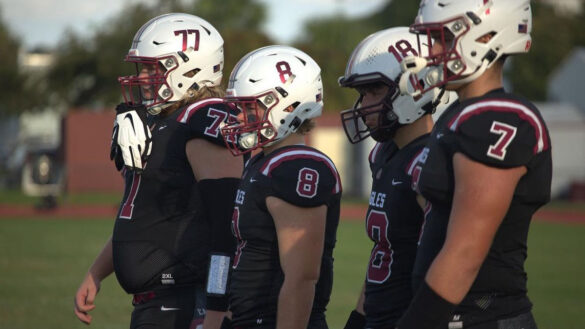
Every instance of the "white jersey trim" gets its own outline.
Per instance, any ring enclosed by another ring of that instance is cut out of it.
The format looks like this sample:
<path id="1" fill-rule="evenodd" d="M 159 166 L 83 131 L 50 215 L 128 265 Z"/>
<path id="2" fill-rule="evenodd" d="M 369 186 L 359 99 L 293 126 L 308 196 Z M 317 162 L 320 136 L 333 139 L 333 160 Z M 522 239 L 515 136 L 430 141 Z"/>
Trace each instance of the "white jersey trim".
<path id="1" fill-rule="evenodd" d="M 187 123 L 187 122 L 192 114 L 197 110 L 209 104 L 223 103 L 223 99 L 219 98 L 208 98 L 194 103 L 187 107 L 187 109 L 183 111 L 183 112 L 178 119 L 179 122 L 183 123 Z"/>

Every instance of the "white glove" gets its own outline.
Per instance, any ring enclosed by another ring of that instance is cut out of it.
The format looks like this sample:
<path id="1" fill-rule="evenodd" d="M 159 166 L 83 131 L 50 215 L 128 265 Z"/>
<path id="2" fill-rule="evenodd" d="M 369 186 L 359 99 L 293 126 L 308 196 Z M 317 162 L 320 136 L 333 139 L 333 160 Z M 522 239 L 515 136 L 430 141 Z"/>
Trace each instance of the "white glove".
<path id="1" fill-rule="evenodd" d="M 116 109 L 117 113 L 112 138 L 112 148 L 110 156 L 112 159 L 116 157 L 121 153 L 123 162 L 128 169 L 140 172 L 145 168 L 146 162 L 151 152 L 151 146 L 152 136 L 149 128 L 146 122 L 146 111 L 143 106 L 131 107 L 122 102 Z"/>

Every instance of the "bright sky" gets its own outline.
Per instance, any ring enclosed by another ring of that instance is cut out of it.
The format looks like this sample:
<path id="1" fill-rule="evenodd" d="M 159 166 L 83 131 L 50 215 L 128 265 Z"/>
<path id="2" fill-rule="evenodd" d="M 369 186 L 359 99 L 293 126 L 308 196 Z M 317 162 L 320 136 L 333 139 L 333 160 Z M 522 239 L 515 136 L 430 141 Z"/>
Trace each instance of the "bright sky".
<path id="1" fill-rule="evenodd" d="M 20 37 L 24 44 L 28 48 L 40 45 L 53 46 L 59 41 L 66 28 L 71 28 L 78 33 L 82 34 L 113 16 L 126 4 L 138 2 L 139 0 L 0 0 L 1 13 L 3 22 L 7 24 L 12 33 Z M 267 33 L 278 43 L 287 43 L 292 42 L 302 30 L 303 21 L 339 13 L 352 17 L 366 15 L 380 8 L 387 0 L 257 0 L 266 4 L 268 8 L 268 19 L 264 27 Z M 141 0 L 146 3 L 154 3 L 156 0 Z"/>

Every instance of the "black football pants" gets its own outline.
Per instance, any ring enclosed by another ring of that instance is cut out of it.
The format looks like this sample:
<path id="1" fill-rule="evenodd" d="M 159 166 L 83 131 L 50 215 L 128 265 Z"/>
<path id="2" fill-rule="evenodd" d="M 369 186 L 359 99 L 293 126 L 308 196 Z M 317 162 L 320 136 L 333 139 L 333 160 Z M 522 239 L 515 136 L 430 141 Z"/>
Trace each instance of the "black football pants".
<path id="1" fill-rule="evenodd" d="M 140 299 L 139 302 L 135 302 L 131 318 L 130 329 L 188 329 L 194 317 L 194 313 L 196 306 L 196 299 L 195 286 L 191 287 L 186 287 L 163 290 L 154 292 L 154 296 L 151 298 Z"/>

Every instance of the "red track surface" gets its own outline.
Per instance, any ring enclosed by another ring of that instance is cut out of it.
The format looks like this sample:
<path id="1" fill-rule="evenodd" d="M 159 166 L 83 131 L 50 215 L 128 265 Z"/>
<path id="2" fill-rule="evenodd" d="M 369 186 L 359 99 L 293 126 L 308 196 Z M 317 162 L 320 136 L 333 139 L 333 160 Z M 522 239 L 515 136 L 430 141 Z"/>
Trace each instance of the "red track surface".
<path id="1" fill-rule="evenodd" d="M 95 218 L 108 218 L 112 219 L 116 216 L 117 210 L 117 206 L 92 205 L 60 206 L 52 210 L 39 210 L 32 206 L 4 205 L 0 205 L 0 219 L 13 218 L 65 218 L 72 219 Z M 558 210 L 542 209 L 535 214 L 535 220 L 551 222 L 555 222 L 585 224 L 585 212 Z M 366 211 L 366 207 L 362 205 L 343 205 L 341 209 L 341 217 L 345 219 L 354 220 L 362 220 Z"/>

